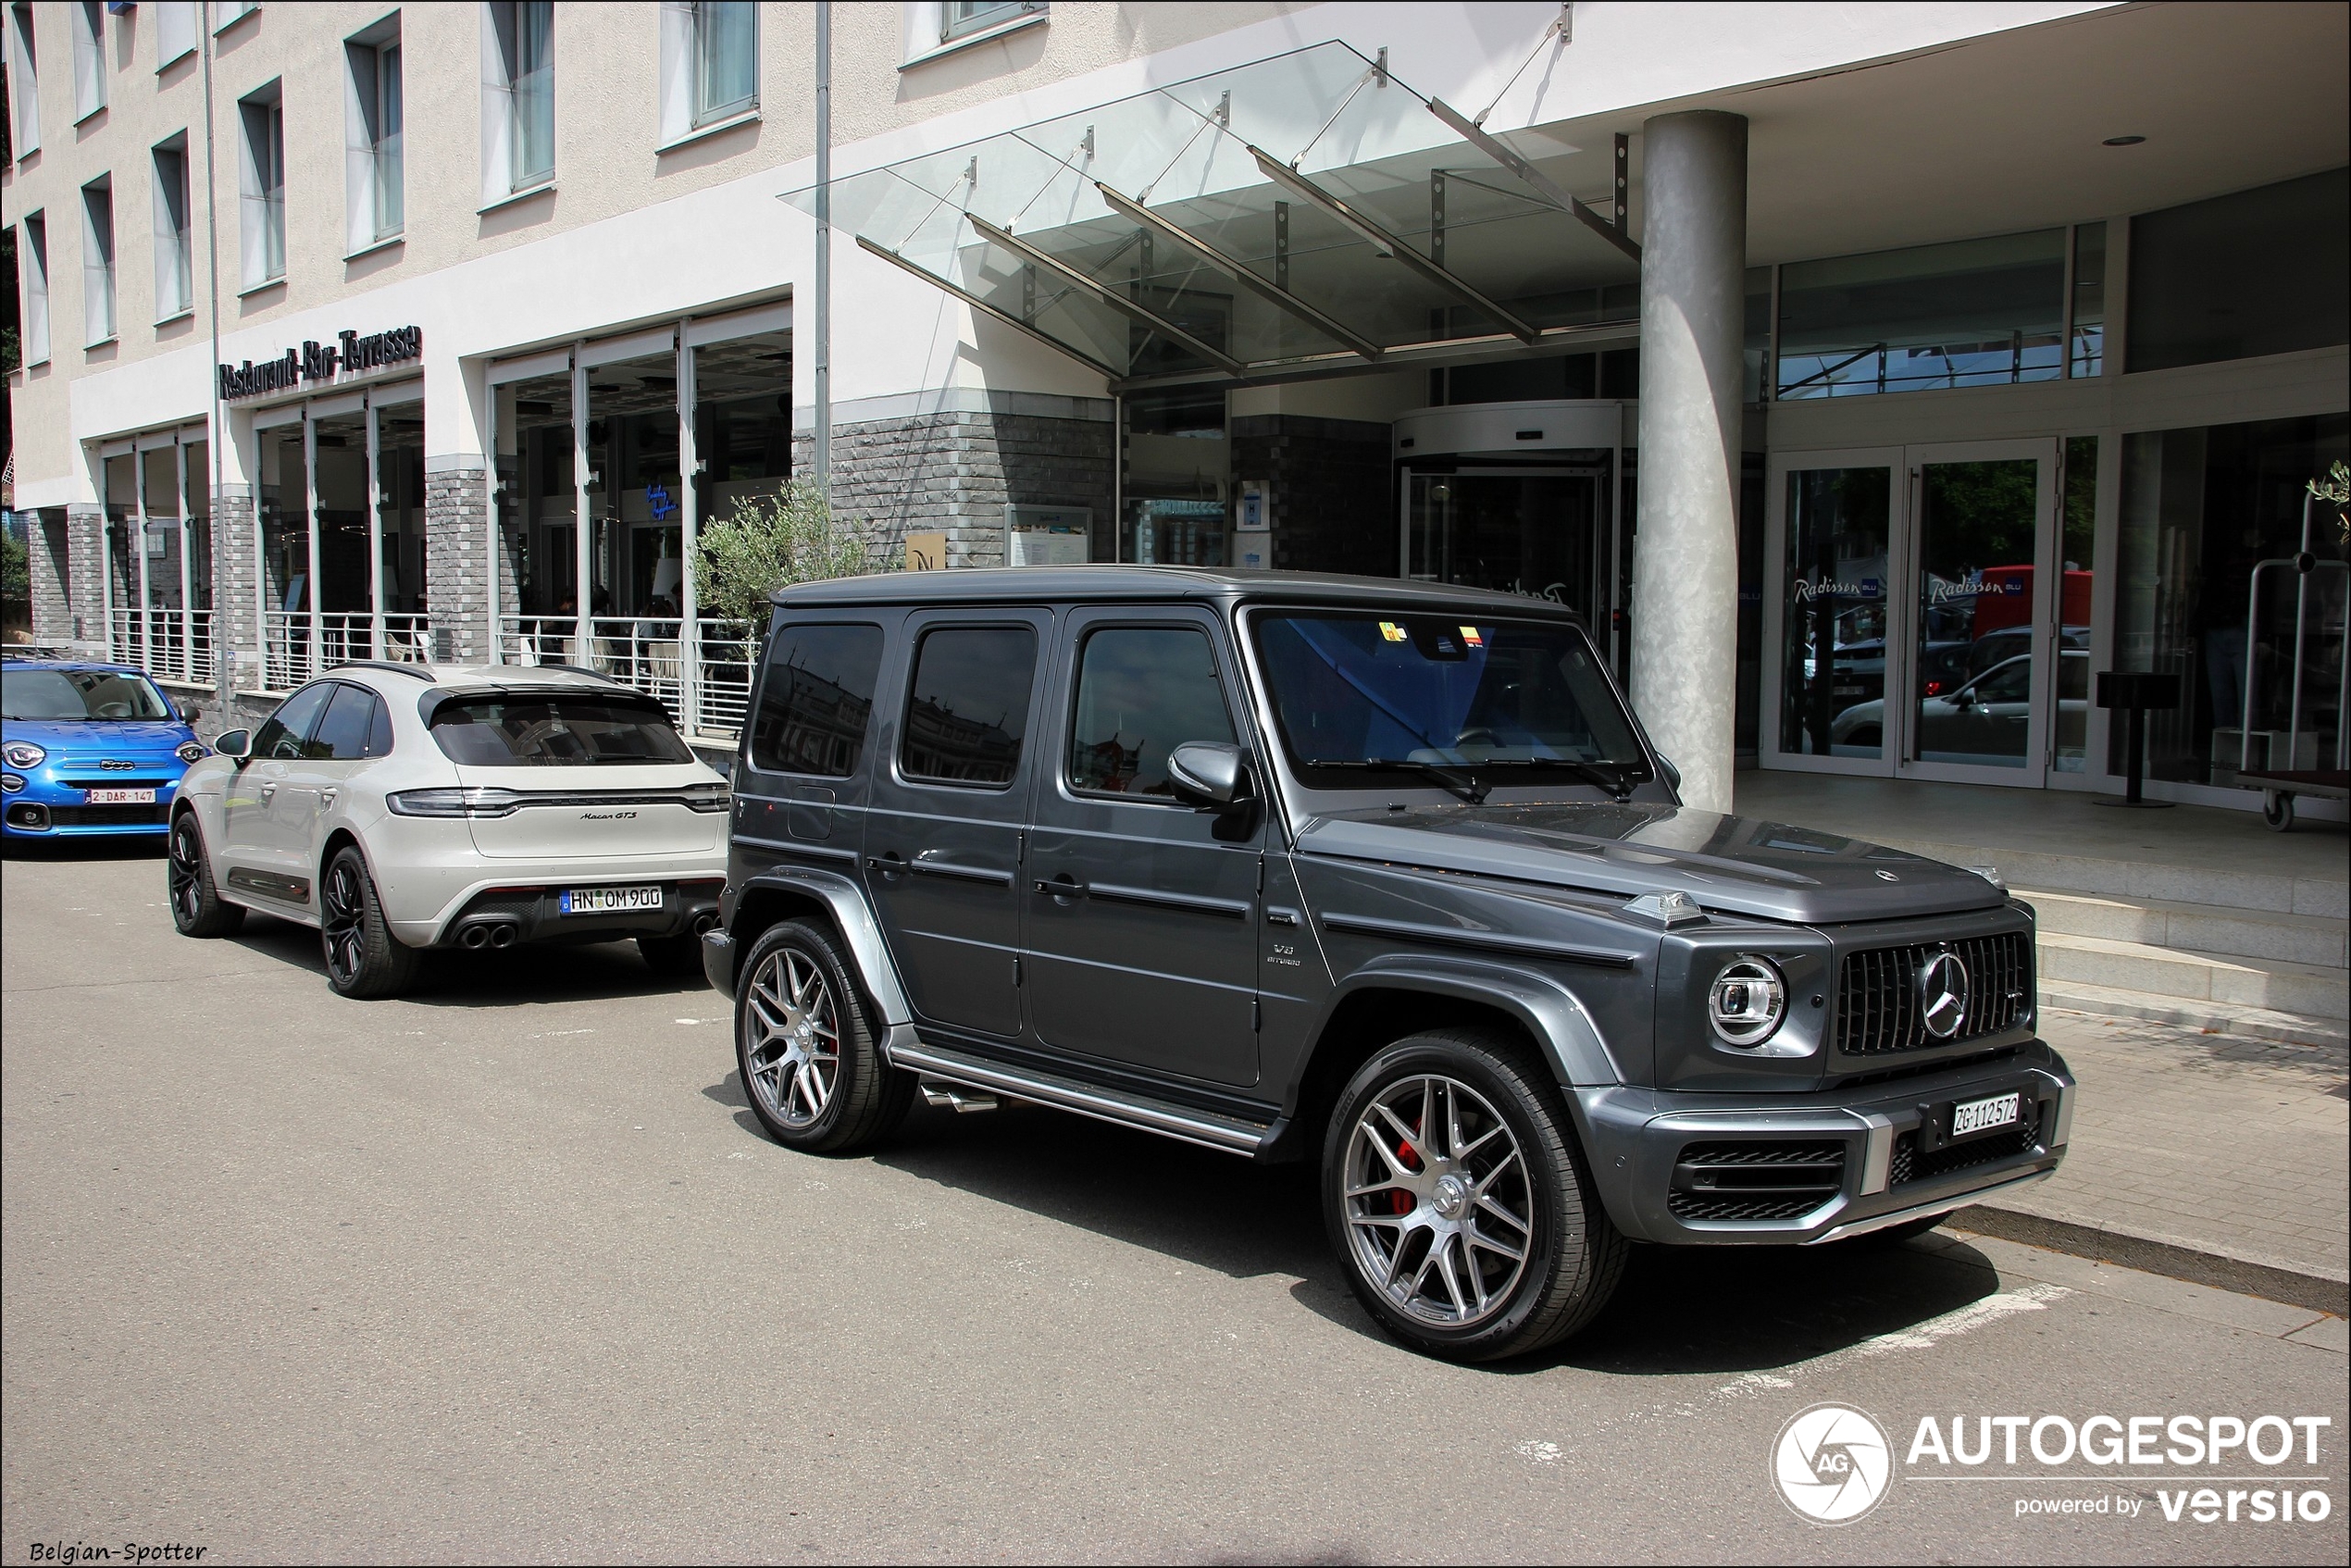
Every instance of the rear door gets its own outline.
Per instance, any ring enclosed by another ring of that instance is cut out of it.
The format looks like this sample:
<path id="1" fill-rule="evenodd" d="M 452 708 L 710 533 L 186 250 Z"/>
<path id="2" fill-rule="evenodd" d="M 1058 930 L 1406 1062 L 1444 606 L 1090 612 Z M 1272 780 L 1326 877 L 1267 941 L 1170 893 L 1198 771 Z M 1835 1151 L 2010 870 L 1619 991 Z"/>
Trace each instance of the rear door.
<path id="1" fill-rule="evenodd" d="M 1222 636 L 1213 617 L 1194 609 L 1102 608 L 1077 611 L 1067 635 L 1075 653 L 1055 680 L 1052 722 L 1038 728 L 1057 740 L 1051 767 L 1037 785 L 1026 877 L 1029 1016 L 1038 1042 L 1059 1052 L 1233 1087 L 1256 1083 L 1257 911 L 1263 817 L 1243 825 L 1176 802 L 1165 770 L 1170 752 L 1186 741 L 1235 742 L 1239 732 Z"/>
<path id="2" fill-rule="evenodd" d="M 875 766 L 866 829 L 866 874 L 869 897 L 888 931 L 915 1012 L 926 1021 L 1009 1039 L 1022 1030 L 1018 948 L 1024 806 L 1037 759 L 1028 728 L 1054 621 L 1044 609 L 933 612 L 911 615 L 905 624 L 905 677 L 896 683 L 887 762 Z"/>
<path id="3" fill-rule="evenodd" d="M 303 759 L 290 767 L 281 793 L 292 835 L 309 866 L 317 867 L 323 846 L 324 820 L 334 808 L 353 774 L 372 760 L 374 740 L 379 734 L 388 744 L 390 727 L 380 696 L 356 684 L 338 684 L 318 722 L 302 747 Z"/>
<path id="4" fill-rule="evenodd" d="M 762 684 L 752 713 L 736 790 L 735 847 L 752 865 L 764 865 L 781 858 L 827 864 L 853 873 L 864 843 L 865 763 L 884 643 L 883 628 L 867 621 L 796 620 L 780 625 L 767 641 Z"/>

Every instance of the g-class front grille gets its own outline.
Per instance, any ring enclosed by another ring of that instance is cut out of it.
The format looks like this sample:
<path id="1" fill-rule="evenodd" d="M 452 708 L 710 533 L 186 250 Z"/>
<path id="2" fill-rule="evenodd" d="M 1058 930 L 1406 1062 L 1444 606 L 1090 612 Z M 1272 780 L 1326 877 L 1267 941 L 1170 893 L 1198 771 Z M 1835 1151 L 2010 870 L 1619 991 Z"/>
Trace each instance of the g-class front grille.
<path id="1" fill-rule="evenodd" d="M 1835 1198 L 1842 1190 L 1846 1147 L 1841 1141 L 1713 1141 L 1686 1144 L 1676 1162 L 1668 1198 L 1668 1212 L 1680 1220 L 1773 1220 L 1795 1218 L 1810 1213 Z"/>
<path id="2" fill-rule="evenodd" d="M 1885 1054 L 1962 1042 L 2011 1028 L 2028 1012 L 2034 993 L 2033 954 L 2028 932 L 2008 933 L 1847 953 L 1841 964 L 1835 1032 L 1839 1052 L 1851 1056 Z M 1945 1037 L 1930 1033 L 1922 991 L 1922 974 L 1930 961 L 1947 950 L 1965 965 L 1969 995 L 1956 1029 Z"/>
<path id="3" fill-rule="evenodd" d="M 1919 1135 L 1916 1130 L 1901 1133 L 1895 1141 L 1887 1171 L 1889 1190 L 1917 1181 L 1931 1180 L 1958 1171 L 2026 1155 L 2037 1145 L 2041 1109 L 2038 1103 L 2028 1101 L 2017 1127 L 1959 1143 L 1922 1155 L 1918 1150 Z"/>

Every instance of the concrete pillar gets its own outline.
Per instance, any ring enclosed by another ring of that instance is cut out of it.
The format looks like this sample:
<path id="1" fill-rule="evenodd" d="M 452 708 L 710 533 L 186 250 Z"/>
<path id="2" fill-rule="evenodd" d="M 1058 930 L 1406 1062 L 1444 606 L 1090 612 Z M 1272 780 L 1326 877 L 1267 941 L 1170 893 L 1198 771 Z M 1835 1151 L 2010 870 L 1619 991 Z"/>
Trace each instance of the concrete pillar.
<path id="1" fill-rule="evenodd" d="M 1702 110 L 1655 117 L 1644 128 L 1638 524 L 1636 547 L 1631 679 L 1633 700 L 1657 748 L 1681 769 L 1684 802 L 1703 810 L 1731 810 L 1735 750 L 1737 614 L 1736 513 L 1741 442 L 1741 388 L 1748 126 L 1743 116 Z"/>

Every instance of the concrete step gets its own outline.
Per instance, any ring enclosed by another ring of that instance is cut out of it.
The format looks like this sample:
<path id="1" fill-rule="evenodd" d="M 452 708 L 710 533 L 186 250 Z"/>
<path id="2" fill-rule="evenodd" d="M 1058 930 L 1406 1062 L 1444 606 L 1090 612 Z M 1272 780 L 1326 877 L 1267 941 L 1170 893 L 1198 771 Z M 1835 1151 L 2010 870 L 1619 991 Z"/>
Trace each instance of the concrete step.
<path id="1" fill-rule="evenodd" d="M 2338 1021 L 2351 1018 L 2351 992 L 2344 967 L 2156 946 L 2141 942 L 2044 930 L 2036 942 L 2042 989 L 2071 982 L 2138 992 L 2158 998 L 2262 1009 Z"/>
<path id="2" fill-rule="evenodd" d="M 2308 874 L 2243 871 L 2162 864 L 2149 861 L 1960 844 L 1929 839 L 1891 838 L 1882 840 L 1895 847 L 1961 866 L 1995 865 L 2011 886 L 2139 902 L 2158 901 L 2344 921 L 2351 915 L 2351 879 L 2346 879 L 2341 840 L 2313 837 Z"/>
<path id="3" fill-rule="evenodd" d="M 2216 1034 L 2340 1049 L 2351 1044 L 2351 1028 L 2343 1022 L 2271 1010 L 2157 996 L 2146 992 L 2073 981 L 2045 981 L 2040 986 L 2040 1004 L 2045 1011 L 2053 1009 L 2148 1021 Z"/>
<path id="4" fill-rule="evenodd" d="M 2035 906 L 2042 932 L 2096 938 L 2183 951 L 2266 959 L 2342 969 L 2351 961 L 2351 922 L 2327 917 L 2149 899 L 2137 900 L 2053 890 L 2019 889 L 2018 894 Z"/>

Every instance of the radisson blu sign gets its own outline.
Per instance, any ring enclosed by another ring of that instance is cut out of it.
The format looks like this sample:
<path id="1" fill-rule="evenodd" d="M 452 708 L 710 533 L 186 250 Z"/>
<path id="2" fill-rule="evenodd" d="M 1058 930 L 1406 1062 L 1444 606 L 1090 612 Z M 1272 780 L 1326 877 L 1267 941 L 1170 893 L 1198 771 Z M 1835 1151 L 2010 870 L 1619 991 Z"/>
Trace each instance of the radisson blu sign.
<path id="1" fill-rule="evenodd" d="M 337 342 L 325 345 L 311 340 L 278 357 L 261 362 L 245 361 L 242 366 L 218 365 L 218 395 L 226 402 L 292 390 L 304 382 L 332 382 L 340 373 L 355 373 L 417 359 L 421 355 L 421 328 L 412 325 L 365 336 L 350 330 L 337 333 Z"/>

